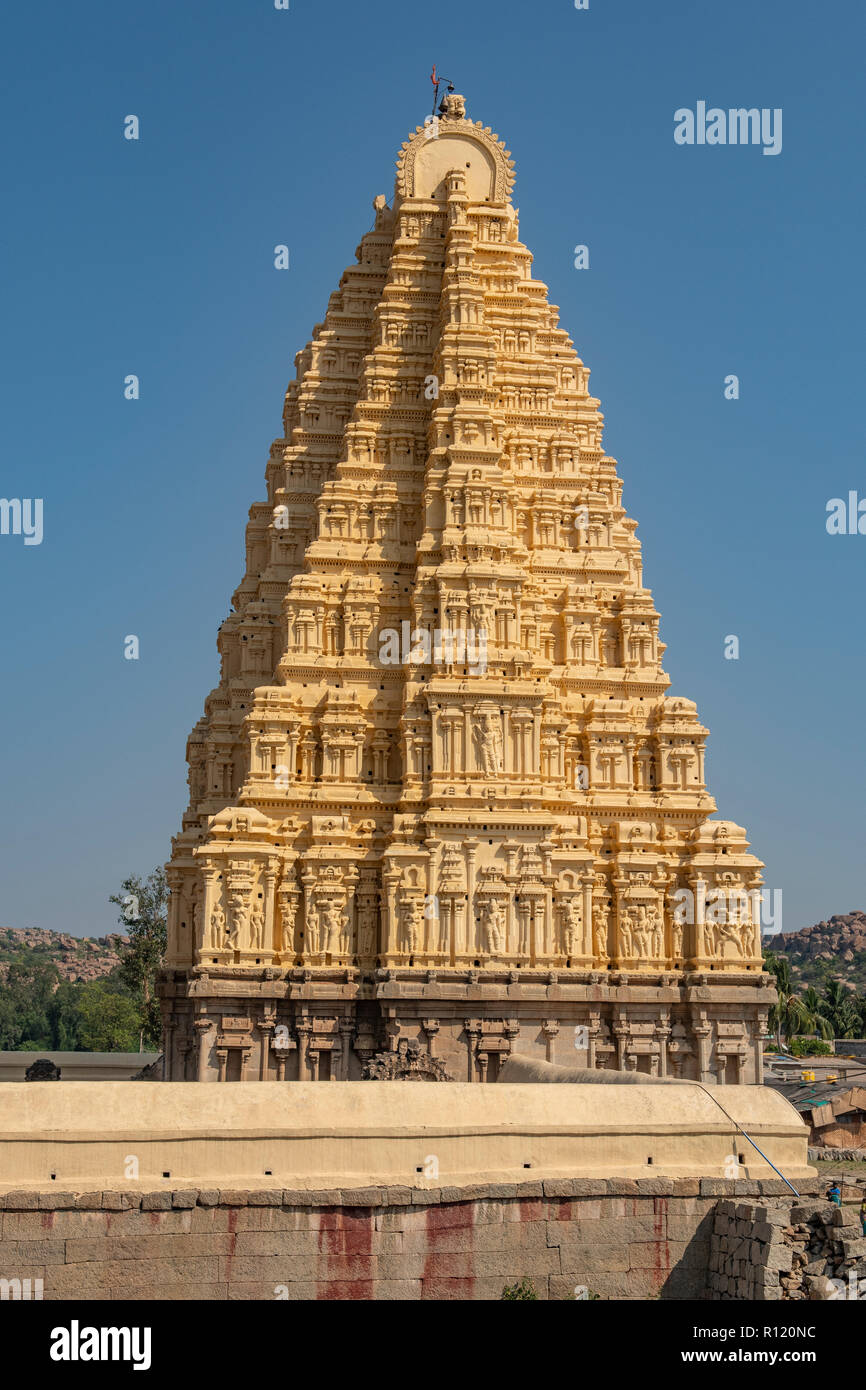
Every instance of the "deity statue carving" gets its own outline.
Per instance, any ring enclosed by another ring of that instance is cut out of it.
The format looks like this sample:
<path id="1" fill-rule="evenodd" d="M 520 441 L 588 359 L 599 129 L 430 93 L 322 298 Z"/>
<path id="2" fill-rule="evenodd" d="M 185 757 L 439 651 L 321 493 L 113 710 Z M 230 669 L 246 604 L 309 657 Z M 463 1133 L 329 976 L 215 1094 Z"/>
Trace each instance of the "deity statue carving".
<path id="1" fill-rule="evenodd" d="M 481 769 L 487 776 L 497 776 L 501 770 L 502 754 L 502 737 L 500 718 L 488 711 L 483 711 L 476 719 L 474 731 Z"/>
<path id="2" fill-rule="evenodd" d="M 337 903 L 332 899 L 328 899 L 323 903 L 319 917 L 320 941 L 320 950 L 327 954 L 336 955 L 340 953 L 341 943 L 341 914 Z"/>
<path id="3" fill-rule="evenodd" d="M 562 942 L 564 953 L 570 957 L 577 955 L 580 949 L 580 934 L 582 923 L 582 914 L 580 908 L 574 899 L 568 898 L 562 904 L 560 910 L 560 918 L 562 933 Z"/>
<path id="4" fill-rule="evenodd" d="M 226 928 L 226 916 L 219 902 L 217 902 L 212 910 L 210 920 L 210 941 L 213 949 L 219 949 L 225 944 Z"/>
<path id="5" fill-rule="evenodd" d="M 662 958 L 664 947 L 664 918 L 663 913 L 658 904 L 653 904 L 648 911 L 648 922 L 651 950 L 651 954 L 654 959 Z"/>
<path id="6" fill-rule="evenodd" d="M 256 899 L 250 915 L 251 950 L 260 950 L 264 949 L 265 916 L 260 902 Z"/>
<path id="7" fill-rule="evenodd" d="M 320 951 L 320 923 L 318 907 L 312 898 L 307 907 L 304 938 L 305 944 L 305 954 L 312 956 L 318 955 Z"/>
<path id="8" fill-rule="evenodd" d="M 672 918 L 671 933 L 672 953 L 674 960 L 681 960 L 683 957 L 684 943 L 684 925 L 681 919 L 679 911 L 675 911 Z"/>
<path id="9" fill-rule="evenodd" d="M 636 924 L 636 917 L 631 910 L 624 908 L 620 911 L 619 931 L 620 939 L 620 949 L 619 954 L 624 958 L 631 958 L 635 952 L 634 935 Z"/>
<path id="10" fill-rule="evenodd" d="M 357 920 L 358 934 L 358 953 L 363 959 L 375 955 L 376 943 L 376 931 L 378 920 L 378 910 L 370 905 L 359 908 Z"/>
<path id="11" fill-rule="evenodd" d="M 608 914 L 606 908 L 597 904 L 593 909 L 592 918 L 593 944 L 593 956 L 600 964 L 608 961 Z"/>
<path id="12" fill-rule="evenodd" d="M 505 917 L 500 903 L 495 899 L 489 899 L 483 904 L 481 912 L 481 920 L 484 933 L 485 947 L 489 954 L 497 956 L 501 955 L 504 949 L 505 927 Z"/>
<path id="13" fill-rule="evenodd" d="M 403 933 L 403 947 L 407 954 L 414 954 L 422 949 L 424 936 L 424 907 L 423 900 L 420 896 L 414 895 L 403 899 L 401 918 Z"/>
<path id="14" fill-rule="evenodd" d="M 237 950 L 243 947 L 247 939 L 247 926 L 249 918 L 249 909 L 245 894 L 241 892 L 231 892 L 230 897 L 228 923 L 226 932 L 227 943 L 231 949 Z"/>

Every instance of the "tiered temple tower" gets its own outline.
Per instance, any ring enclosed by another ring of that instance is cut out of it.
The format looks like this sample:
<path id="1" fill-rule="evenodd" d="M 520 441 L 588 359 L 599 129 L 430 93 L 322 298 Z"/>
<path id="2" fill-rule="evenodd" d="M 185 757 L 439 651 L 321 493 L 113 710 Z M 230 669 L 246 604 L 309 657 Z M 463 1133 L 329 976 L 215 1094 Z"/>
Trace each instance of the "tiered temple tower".
<path id="1" fill-rule="evenodd" d="M 490 129 L 466 118 L 463 97 L 448 95 L 440 112 L 401 146 L 393 206 L 376 197 L 375 220 L 297 363 L 266 472 L 267 500 L 250 509 L 246 571 L 218 637 L 222 676 L 188 742 L 190 806 L 172 846 L 168 951 L 161 984 L 168 1080 L 353 1079 L 419 1047 L 455 1080 L 492 1081 L 510 1050 L 565 1063 L 730 1082 L 760 1081 L 760 1041 L 773 995 L 762 969 L 758 904 L 761 867 L 736 824 L 708 819 L 716 807 L 704 784 L 704 729 L 690 700 L 667 697 L 657 613 L 642 579 L 640 545 L 622 503 L 615 461 L 603 452 L 600 402 L 519 237 L 510 155 Z"/>

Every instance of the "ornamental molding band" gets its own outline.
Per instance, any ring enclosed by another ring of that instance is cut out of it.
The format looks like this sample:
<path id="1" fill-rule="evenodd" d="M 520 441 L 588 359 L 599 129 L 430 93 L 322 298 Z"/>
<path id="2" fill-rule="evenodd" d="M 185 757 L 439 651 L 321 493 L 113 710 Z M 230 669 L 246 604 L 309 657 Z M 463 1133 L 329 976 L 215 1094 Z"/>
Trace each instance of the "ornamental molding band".
<path id="1" fill-rule="evenodd" d="M 669 697 L 659 625 L 615 463 L 602 449 L 603 418 L 588 375 L 520 239 L 509 151 L 449 93 L 439 113 L 401 147 L 393 205 L 376 196 L 375 219 L 301 353 L 266 469 L 267 500 L 250 507 L 244 574 L 218 636 L 221 677 L 188 741 L 190 803 L 171 851 L 168 950 L 161 978 L 166 1081 L 360 1080 L 408 1058 L 456 1081 L 495 1081 L 507 1056 L 724 1084 L 761 1081 L 761 1042 L 774 994 L 762 966 L 759 904 L 762 867 L 738 824 L 710 819 L 716 807 L 703 779 L 706 731 L 691 700 Z"/>

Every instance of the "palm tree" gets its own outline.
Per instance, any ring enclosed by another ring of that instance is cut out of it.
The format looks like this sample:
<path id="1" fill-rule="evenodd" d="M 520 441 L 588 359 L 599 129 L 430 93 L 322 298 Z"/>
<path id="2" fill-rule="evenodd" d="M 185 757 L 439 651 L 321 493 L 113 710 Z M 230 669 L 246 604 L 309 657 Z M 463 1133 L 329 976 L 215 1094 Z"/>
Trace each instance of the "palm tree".
<path id="1" fill-rule="evenodd" d="M 822 1012 L 822 999 L 818 992 L 813 986 L 809 986 L 802 995 L 802 1000 L 805 1007 L 812 1020 L 812 1029 L 817 1036 L 825 1040 L 832 1039 L 834 1035 L 832 1025 Z"/>
<path id="2" fill-rule="evenodd" d="M 858 1035 L 861 1025 L 860 1010 L 855 998 L 839 980 L 834 979 L 827 982 L 820 1006 L 822 1016 L 826 1019 L 832 1029 L 833 1035 L 838 1038 L 852 1038 Z"/>
<path id="3" fill-rule="evenodd" d="M 810 1030 L 815 1024 L 801 996 L 795 992 L 791 976 L 790 961 L 784 956 L 778 956 L 771 952 L 766 952 L 764 959 L 765 968 L 775 976 L 778 1000 L 771 1009 L 769 1019 L 770 1027 L 775 1031 L 777 1047 L 782 1050 L 782 1038 L 788 1039 L 795 1034 Z"/>

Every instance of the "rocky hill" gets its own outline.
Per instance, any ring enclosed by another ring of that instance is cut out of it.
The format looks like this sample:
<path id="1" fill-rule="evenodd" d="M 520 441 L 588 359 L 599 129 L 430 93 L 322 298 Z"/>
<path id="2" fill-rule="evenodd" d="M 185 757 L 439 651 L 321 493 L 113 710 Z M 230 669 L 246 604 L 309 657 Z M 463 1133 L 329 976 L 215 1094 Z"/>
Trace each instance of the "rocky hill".
<path id="1" fill-rule="evenodd" d="M 818 984 L 826 978 L 839 978 L 860 992 L 866 991 L 866 912 L 859 910 L 845 914 L 837 915 L 796 932 L 775 934 L 763 937 L 764 949 L 788 956 L 795 981 L 805 985 Z"/>
<path id="2" fill-rule="evenodd" d="M 119 947 L 129 943 L 129 937 L 115 933 L 99 938 L 80 938 L 69 934 L 41 928 L 0 928 L 0 978 L 4 977 L 9 961 L 21 951 L 34 952 L 52 961 L 57 967 L 62 978 L 69 981 L 92 981 L 109 974 L 120 962 Z"/>

